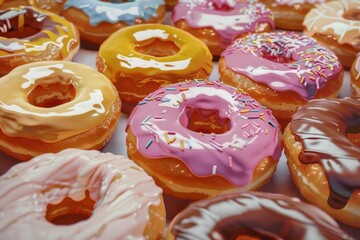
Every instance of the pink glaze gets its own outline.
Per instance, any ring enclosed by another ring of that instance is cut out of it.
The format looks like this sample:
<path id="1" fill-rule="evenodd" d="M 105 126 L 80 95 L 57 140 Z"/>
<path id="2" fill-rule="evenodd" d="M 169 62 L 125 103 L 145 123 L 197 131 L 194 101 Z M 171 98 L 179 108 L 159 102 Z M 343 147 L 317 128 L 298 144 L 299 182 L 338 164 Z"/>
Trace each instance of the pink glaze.
<path id="1" fill-rule="evenodd" d="M 108 153 L 101 153 L 97 151 L 91 151 L 68 149 L 56 154 L 45 154 L 35 158 L 30 161 L 18 164 L 13 167 L 0 178 L 0 239 L 129 239 L 145 239 L 142 235 L 149 218 L 149 205 L 159 205 L 162 191 L 154 183 L 153 179 L 134 163 L 126 158 Z M 47 205 L 60 203 L 67 196 L 79 201 L 85 197 L 85 190 L 89 190 L 91 198 L 96 201 L 92 215 L 86 220 L 70 225 L 54 225 L 45 219 Z"/>
<path id="2" fill-rule="evenodd" d="M 280 129 L 270 110 L 263 107 L 256 101 L 246 94 L 239 91 L 232 87 L 216 82 L 206 82 L 185 82 L 161 88 L 148 96 L 134 110 L 128 120 L 128 126 L 136 137 L 138 150 L 144 156 L 156 162 L 156 158 L 172 157 L 183 161 L 194 175 L 201 176 L 221 175 L 235 186 L 243 186 L 251 182 L 254 170 L 265 157 L 270 156 L 277 160 L 280 158 L 282 149 L 279 138 Z M 209 115 L 210 110 L 218 112 L 217 124 L 221 125 L 225 124 L 225 119 L 229 119 L 231 127 L 227 132 L 220 134 L 203 134 L 188 129 L 189 114 L 197 110 L 204 116 Z M 170 142 L 165 138 L 166 133 Z"/>
<path id="3" fill-rule="evenodd" d="M 253 81 L 264 84 L 276 91 L 291 91 L 295 92 L 305 99 L 310 99 L 314 97 L 316 93 L 330 78 L 334 79 L 338 79 L 343 70 L 342 66 L 335 54 L 326 48 L 321 46 L 312 38 L 305 36 L 300 36 L 292 32 L 274 32 L 270 33 L 253 34 L 241 39 L 238 39 L 222 53 L 227 68 L 239 74 L 245 75 L 252 79 Z"/>
<path id="4" fill-rule="evenodd" d="M 224 48 L 231 44 L 237 35 L 253 32 L 259 23 L 267 23 L 271 25 L 274 30 L 274 22 L 272 13 L 263 3 L 255 3 L 250 0 L 239 1 L 231 0 L 179 0 L 178 4 L 175 7 L 172 17 L 172 21 L 175 23 L 181 20 L 185 20 L 190 27 L 195 28 L 201 28 L 210 27 L 214 29 L 218 36 L 222 47 Z"/>

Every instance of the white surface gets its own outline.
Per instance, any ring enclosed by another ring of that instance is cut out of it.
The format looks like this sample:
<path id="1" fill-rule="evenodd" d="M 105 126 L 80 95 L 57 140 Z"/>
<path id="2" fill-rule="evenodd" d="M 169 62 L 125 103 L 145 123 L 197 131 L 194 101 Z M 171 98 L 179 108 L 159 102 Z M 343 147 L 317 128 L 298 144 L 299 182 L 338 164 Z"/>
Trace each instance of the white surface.
<path id="1" fill-rule="evenodd" d="M 269 183 L 264 186 L 260 191 L 281 193 L 301 198 L 291 180 L 286 164 L 286 159 L 284 155 L 282 155 L 275 174 Z M 128 115 L 122 114 L 116 131 L 109 143 L 101 150 L 104 152 L 110 152 L 121 155 L 127 156 L 125 140 L 125 131 Z M 167 209 L 167 217 L 170 221 L 174 215 L 180 210 L 187 205 L 189 201 L 182 200 L 173 198 L 169 196 L 165 196 L 165 202 Z M 74 59 L 74 61 L 86 64 L 96 69 L 95 64 L 95 60 L 97 55 L 97 51 L 92 51 L 81 49 Z M 18 162 L 10 157 L 1 152 L 0 153 L 0 174 L 4 173 L 5 171 Z M 348 96 L 350 92 L 349 81 L 349 73 L 345 72 L 345 80 L 339 96 L 342 97 Z M 341 224 L 342 228 L 354 237 L 360 236 L 360 229 L 352 228 Z M 217 62 L 215 63 L 213 72 L 210 77 L 210 80 L 218 80 Z"/>

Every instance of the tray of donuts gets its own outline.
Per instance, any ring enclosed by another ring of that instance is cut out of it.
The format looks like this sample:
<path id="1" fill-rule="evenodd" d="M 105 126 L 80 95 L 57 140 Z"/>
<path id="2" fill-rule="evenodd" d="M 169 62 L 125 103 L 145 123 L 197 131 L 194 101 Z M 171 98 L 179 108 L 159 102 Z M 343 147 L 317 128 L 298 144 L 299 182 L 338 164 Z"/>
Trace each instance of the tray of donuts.
<path id="1" fill-rule="evenodd" d="M 0 239 L 328 239 L 359 239 L 360 232 L 360 55 L 360 0 L 167 0 L 128 1 L 116 0 L 0 0 Z"/>

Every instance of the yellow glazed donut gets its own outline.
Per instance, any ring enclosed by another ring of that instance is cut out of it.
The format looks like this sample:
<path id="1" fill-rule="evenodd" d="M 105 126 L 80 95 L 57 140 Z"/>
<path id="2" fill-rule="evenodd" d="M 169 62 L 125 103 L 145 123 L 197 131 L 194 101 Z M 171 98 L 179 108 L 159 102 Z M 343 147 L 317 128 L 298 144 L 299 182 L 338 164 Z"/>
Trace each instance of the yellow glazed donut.
<path id="1" fill-rule="evenodd" d="M 30 5 L 41 9 L 53 12 L 59 14 L 61 11 L 66 0 L 0 0 L 0 9 L 3 9 L 11 7 L 26 6 Z"/>
<path id="2" fill-rule="evenodd" d="M 351 87 L 352 95 L 359 95 L 360 97 L 360 54 L 358 54 L 358 55 L 352 66 L 350 73 L 351 77 Z"/>
<path id="3" fill-rule="evenodd" d="M 118 91 L 123 104 L 122 111 L 126 113 L 130 113 L 140 100 L 163 85 L 175 83 L 189 79 L 197 79 L 195 78 L 207 79 L 212 71 L 212 55 L 205 44 L 188 33 L 184 31 L 171 26 L 155 24 L 146 24 L 128 27 L 120 30 L 111 35 L 100 47 L 96 65 L 99 71 L 112 80 Z"/>
<path id="4" fill-rule="evenodd" d="M 120 112 L 121 103 L 116 90 L 108 79 L 90 67 L 76 63 L 60 61 L 48 61 L 28 64 L 18 67 L 0 79 L 1 92 L 0 97 L 0 150 L 20 160 L 26 160 L 46 152 L 56 152 L 71 147 L 85 149 L 99 149 L 105 145 L 115 131 Z"/>
<path id="5" fill-rule="evenodd" d="M 360 50 L 360 0 L 343 0 L 341 1 L 333 1 L 319 5 L 318 7 L 311 10 L 306 16 L 303 23 L 305 28 L 304 30 L 305 34 L 314 38 L 321 44 L 325 45 L 337 55 L 345 69 L 349 69 L 356 57 L 356 55 Z"/>
<path id="6" fill-rule="evenodd" d="M 12 8 L 5 10 L 0 10 L 0 77 L 6 74 L 16 67 L 27 63 L 34 62 L 52 60 L 71 60 L 78 50 L 80 41 L 78 33 L 74 25 L 63 18 L 55 14 L 35 8 L 27 6 L 23 6 L 18 8 Z"/>
<path id="7" fill-rule="evenodd" d="M 32 240 L 45 239 L 49 240 L 70 239 L 78 240 L 101 239 L 111 240 L 128 239 L 143 239 L 151 240 L 160 239 L 165 225 L 165 211 L 162 196 L 162 190 L 154 184 L 154 180 L 133 162 L 122 156 L 117 156 L 110 153 L 104 153 L 74 149 L 68 149 L 55 154 L 45 154 L 35 158 L 30 161 L 18 164 L 12 168 L 0 178 L 0 239 L 23 239 Z"/>

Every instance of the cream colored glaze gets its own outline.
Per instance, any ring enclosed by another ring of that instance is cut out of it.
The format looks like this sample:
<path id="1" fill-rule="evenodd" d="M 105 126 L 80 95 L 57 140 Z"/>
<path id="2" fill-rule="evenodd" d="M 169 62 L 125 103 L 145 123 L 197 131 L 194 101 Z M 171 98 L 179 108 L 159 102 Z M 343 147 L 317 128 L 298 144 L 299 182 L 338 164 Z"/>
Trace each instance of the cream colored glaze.
<path id="1" fill-rule="evenodd" d="M 49 239 L 146 239 L 142 236 L 149 217 L 149 209 L 151 205 L 160 206 L 162 190 L 156 186 L 152 178 L 133 162 L 122 156 L 117 156 L 110 153 L 101 153 L 97 151 L 91 151 L 68 149 L 56 154 L 45 154 L 35 158 L 30 161 L 16 165 L 0 178 L 0 239 Z M 76 201 L 82 200 L 85 196 L 86 189 L 90 192 L 90 197 L 96 202 L 92 215 L 86 220 L 70 225 L 55 225 L 49 222 L 45 218 L 48 204 L 58 204 L 66 197 L 70 197 Z"/>
<path id="2" fill-rule="evenodd" d="M 117 97 L 116 91 L 109 80 L 101 74 L 89 67 L 81 64 L 61 61 L 48 61 L 46 62 L 32 63 L 18 67 L 8 74 L 0 79 L 1 92 L 0 99 L 0 129 L 7 135 L 13 137 L 20 137 L 40 140 L 46 142 L 56 142 L 89 130 L 93 128 L 105 120 L 106 116 Z M 57 82 L 68 84 L 72 84 L 76 91 L 76 96 L 72 101 L 50 108 L 37 107 L 31 104 L 27 101 L 27 97 L 32 90 L 38 85 Z"/>
<path id="3" fill-rule="evenodd" d="M 335 1 L 321 4 L 316 8 L 312 9 L 306 16 L 303 24 L 305 27 L 305 33 L 310 36 L 314 36 L 316 34 L 329 35 L 333 35 L 337 39 L 338 43 L 343 44 L 349 44 L 356 49 L 360 51 L 360 21 L 346 19 L 342 17 L 344 13 L 348 12 L 350 10 L 356 10 L 360 11 L 360 4 L 359 0 L 344 0 L 340 1 Z"/>

